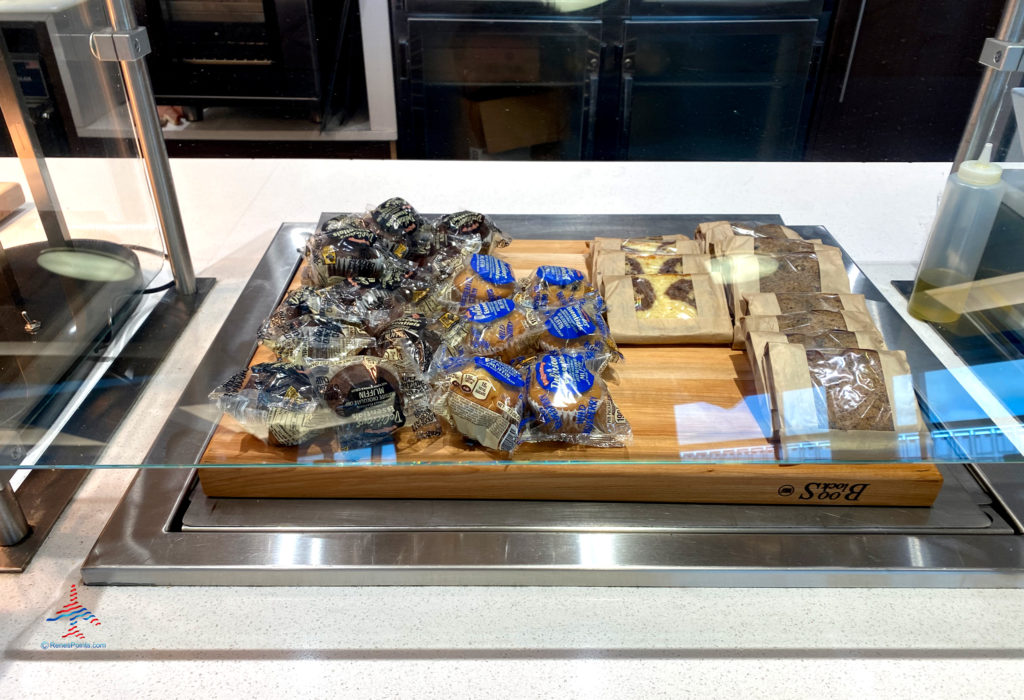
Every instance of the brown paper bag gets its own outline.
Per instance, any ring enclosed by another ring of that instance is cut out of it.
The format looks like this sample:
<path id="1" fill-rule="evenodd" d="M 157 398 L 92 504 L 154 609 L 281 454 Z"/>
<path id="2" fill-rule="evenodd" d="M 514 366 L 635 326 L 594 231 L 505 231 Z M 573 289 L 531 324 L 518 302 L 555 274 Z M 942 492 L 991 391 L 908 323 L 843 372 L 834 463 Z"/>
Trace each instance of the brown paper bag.
<path id="1" fill-rule="evenodd" d="M 701 247 L 702 252 L 716 255 L 718 245 L 738 235 L 760 238 L 803 240 L 797 232 L 785 226 L 774 224 L 761 224 L 750 222 L 713 221 L 699 224 L 694 234 L 694 239 Z"/>
<path id="2" fill-rule="evenodd" d="M 764 357 L 767 344 L 771 342 L 790 343 L 802 346 L 807 349 L 823 349 L 858 348 L 876 350 L 886 350 L 881 334 L 874 330 L 858 331 L 830 330 L 814 334 L 792 333 L 788 335 L 775 332 L 754 330 L 747 333 L 745 342 L 748 361 L 751 367 L 757 396 L 763 404 L 766 411 L 777 409 L 772 403 Z"/>
<path id="3" fill-rule="evenodd" d="M 719 241 L 714 245 L 713 254 L 717 257 L 745 253 L 781 254 L 788 253 L 813 252 L 818 249 L 824 247 L 820 239 L 800 240 L 788 238 L 771 238 L 743 235 L 735 235 L 730 238 L 726 238 Z"/>
<path id="4" fill-rule="evenodd" d="M 591 281 L 597 279 L 596 272 L 599 260 L 605 253 L 620 252 L 642 255 L 696 255 L 702 253 L 701 245 L 684 235 L 675 235 L 626 238 L 595 237 L 589 246 L 588 258 L 588 269 Z"/>
<path id="5" fill-rule="evenodd" d="M 613 337 L 619 344 L 729 344 L 732 334 L 732 326 L 722 285 L 713 275 L 705 274 L 676 275 L 610 276 L 604 277 L 604 297 L 607 304 L 608 323 Z"/>
<path id="6" fill-rule="evenodd" d="M 757 293 L 835 293 L 850 294 L 850 285 L 840 250 L 833 247 L 823 247 L 812 253 L 771 254 L 738 254 L 725 257 L 727 264 L 723 271 L 726 280 L 731 308 L 735 317 L 741 316 L 740 301 L 746 296 Z"/>
<path id="7" fill-rule="evenodd" d="M 747 295 L 740 303 L 744 315 L 759 316 L 772 316 L 816 310 L 836 311 L 849 310 L 858 311 L 867 315 L 868 311 L 864 295 L 857 294 L 790 293 L 758 293 Z"/>
<path id="8" fill-rule="evenodd" d="M 745 316 L 738 319 L 735 325 L 733 344 L 734 349 L 744 349 L 746 336 L 749 331 L 757 331 L 780 332 L 788 335 L 792 333 L 813 334 L 831 330 L 852 331 L 864 331 L 877 330 L 874 321 L 866 312 L 856 311 L 840 311 L 813 310 L 773 316 Z"/>
<path id="9" fill-rule="evenodd" d="M 711 258 L 704 255 L 653 255 L 632 253 L 621 251 L 607 251 L 598 258 L 594 272 L 598 287 L 602 289 L 602 279 L 607 276 L 622 276 L 656 274 L 711 274 Z"/>
<path id="10" fill-rule="evenodd" d="M 781 460 L 827 459 L 835 461 L 925 459 L 928 447 L 927 428 L 920 414 L 906 357 L 902 351 L 880 351 L 861 349 L 809 350 L 798 344 L 769 342 L 766 347 L 767 376 L 778 417 Z"/>

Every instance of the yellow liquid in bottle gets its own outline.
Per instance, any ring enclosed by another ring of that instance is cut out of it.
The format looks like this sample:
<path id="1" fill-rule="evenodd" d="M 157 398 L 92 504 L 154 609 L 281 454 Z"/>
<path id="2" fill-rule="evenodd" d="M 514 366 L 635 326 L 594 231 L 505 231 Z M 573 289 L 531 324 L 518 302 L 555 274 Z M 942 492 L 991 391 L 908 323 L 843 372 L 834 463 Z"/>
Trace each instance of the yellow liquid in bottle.
<path id="1" fill-rule="evenodd" d="M 916 282 L 908 304 L 908 312 L 916 318 L 933 323 L 947 324 L 956 322 L 963 313 L 971 287 L 969 278 L 961 273 L 943 268 L 934 268 L 923 271 Z M 946 289 L 955 285 L 960 285 L 953 289 Z"/>

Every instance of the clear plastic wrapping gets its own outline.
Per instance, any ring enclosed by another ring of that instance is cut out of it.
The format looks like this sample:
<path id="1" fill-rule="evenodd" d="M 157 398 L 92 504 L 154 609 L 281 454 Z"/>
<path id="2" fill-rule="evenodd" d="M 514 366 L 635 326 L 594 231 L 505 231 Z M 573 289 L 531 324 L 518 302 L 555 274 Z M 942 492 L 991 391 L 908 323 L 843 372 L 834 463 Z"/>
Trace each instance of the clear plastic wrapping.
<path id="1" fill-rule="evenodd" d="M 294 446 L 311 440 L 329 428 L 334 422 L 330 413 L 321 401 L 310 377 L 304 369 L 287 363 L 276 362 L 257 364 L 246 370 L 241 370 L 208 395 L 223 412 L 235 419 L 247 432 L 273 445 L 282 446 Z"/>
<path id="2" fill-rule="evenodd" d="M 466 438 L 487 448 L 510 455 L 519 444 L 519 431 L 523 416 L 526 381 L 520 371 L 493 358 L 467 357 L 449 367 L 448 372 L 441 377 L 432 404 L 434 411 Z"/>
<path id="3" fill-rule="evenodd" d="M 588 299 L 594 299 L 599 296 L 597 290 L 586 282 L 586 276 L 582 271 L 562 266 L 540 266 L 528 277 L 520 280 L 515 297 L 517 302 L 538 310 L 549 310 L 581 302 Z"/>
<path id="4" fill-rule="evenodd" d="M 521 435 L 524 442 L 538 442 L 555 441 L 601 447 L 623 447 L 632 440 L 632 432 L 628 422 L 614 402 L 593 359 L 580 354 L 552 352 L 541 355 L 524 366 L 527 375 L 526 414 Z"/>
<path id="5" fill-rule="evenodd" d="M 472 211 L 464 210 L 440 217 L 434 224 L 437 238 L 437 245 L 441 248 L 454 245 L 462 247 L 468 239 L 478 241 L 477 251 L 488 255 L 495 249 L 509 245 L 509 239 L 486 215 Z"/>

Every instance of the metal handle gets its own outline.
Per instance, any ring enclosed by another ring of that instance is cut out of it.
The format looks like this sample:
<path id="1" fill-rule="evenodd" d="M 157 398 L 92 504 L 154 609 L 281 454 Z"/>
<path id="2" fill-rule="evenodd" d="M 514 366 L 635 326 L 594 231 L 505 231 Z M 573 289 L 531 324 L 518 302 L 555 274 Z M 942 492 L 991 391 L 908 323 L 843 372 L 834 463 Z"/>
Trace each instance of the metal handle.
<path id="1" fill-rule="evenodd" d="M 587 77 L 587 99 L 585 104 L 583 116 L 585 128 L 585 141 L 582 148 L 584 157 L 588 159 L 592 158 L 595 140 L 596 121 L 598 102 L 598 91 L 601 70 L 604 62 L 605 48 L 602 44 L 596 57 L 591 58 L 588 65 L 589 71 Z"/>
<path id="2" fill-rule="evenodd" d="M 633 69 L 634 67 L 634 61 L 632 57 L 627 57 L 623 59 L 623 72 L 621 122 L 621 136 L 622 150 L 628 152 L 631 124 L 632 101 L 633 97 L 634 79 Z"/>
<path id="3" fill-rule="evenodd" d="M 124 85 L 151 191 L 154 197 L 161 231 L 178 292 L 189 297 L 196 293 L 195 278 L 163 136 L 145 61 L 137 58 L 119 61 L 124 80 Z M 133 16 L 123 0 L 107 0 L 108 13 L 115 32 L 131 33 L 137 29 Z"/>

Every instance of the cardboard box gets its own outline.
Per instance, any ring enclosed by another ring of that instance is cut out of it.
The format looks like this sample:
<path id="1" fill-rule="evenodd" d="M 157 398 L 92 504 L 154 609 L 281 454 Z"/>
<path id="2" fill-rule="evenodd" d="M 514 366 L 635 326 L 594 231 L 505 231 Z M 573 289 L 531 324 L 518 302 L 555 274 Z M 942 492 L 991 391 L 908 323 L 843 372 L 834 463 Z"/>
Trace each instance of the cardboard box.
<path id="1" fill-rule="evenodd" d="M 476 147 L 492 154 L 563 140 L 567 134 L 568 124 L 566 97 L 561 91 L 548 91 L 536 94 L 510 97 L 479 101 L 463 99 L 464 112 L 470 136 L 470 147 Z"/>

